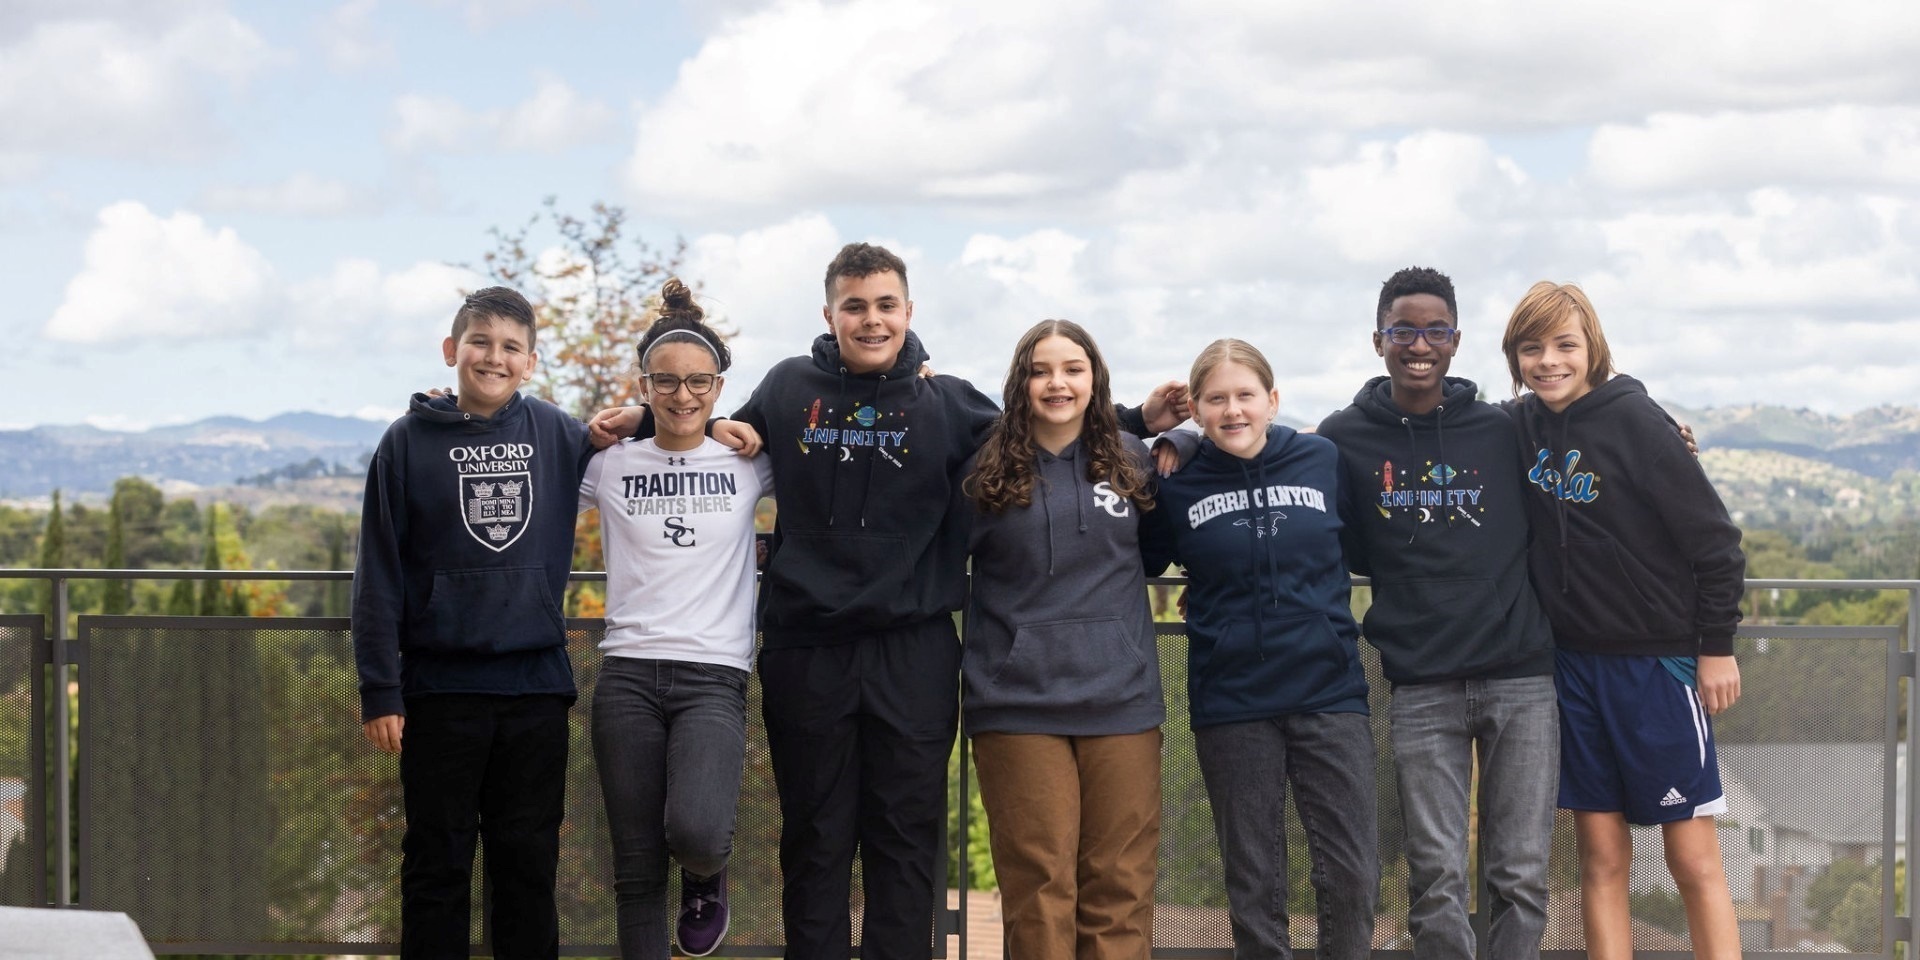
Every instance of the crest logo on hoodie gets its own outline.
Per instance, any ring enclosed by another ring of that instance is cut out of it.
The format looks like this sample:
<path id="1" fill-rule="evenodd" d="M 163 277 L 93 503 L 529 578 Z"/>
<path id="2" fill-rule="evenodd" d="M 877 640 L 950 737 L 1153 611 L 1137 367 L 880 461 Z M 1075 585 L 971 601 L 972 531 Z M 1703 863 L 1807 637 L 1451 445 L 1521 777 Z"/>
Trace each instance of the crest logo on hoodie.
<path id="1" fill-rule="evenodd" d="M 1099 481 L 1093 487 L 1093 501 L 1095 506 L 1102 509 L 1112 517 L 1123 518 L 1130 516 L 1130 503 L 1113 491 L 1108 481 Z"/>
<path id="2" fill-rule="evenodd" d="M 528 525 L 532 493 L 531 477 L 528 470 L 488 474 L 466 474 L 458 477 L 466 529 L 479 543 L 497 552 L 503 551 L 517 541 Z"/>

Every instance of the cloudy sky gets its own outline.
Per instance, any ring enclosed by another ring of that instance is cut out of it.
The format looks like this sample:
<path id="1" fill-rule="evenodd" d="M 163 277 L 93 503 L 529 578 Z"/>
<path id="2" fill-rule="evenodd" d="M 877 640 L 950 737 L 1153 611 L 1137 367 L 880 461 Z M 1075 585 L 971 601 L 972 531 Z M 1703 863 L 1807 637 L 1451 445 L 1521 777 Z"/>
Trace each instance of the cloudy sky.
<path id="1" fill-rule="evenodd" d="M 1838 412 L 1914 400 L 1920 356 L 1920 3 L 1734 0 L 1339 4 L 1315 0 L 1170 0 L 1158 3 L 904 0 L 391 0 L 231 4 L 208 0 L 9 0 L 0 7 L 0 258 L 7 280 L 4 426 L 75 422 L 127 427 L 299 410 L 391 417 L 411 390 L 447 381 L 437 345 L 494 227 L 524 222 L 550 194 L 574 212 L 602 200 L 628 207 L 634 232 L 655 243 L 689 242 L 688 276 L 741 332 L 728 409 L 764 369 L 821 330 L 819 273 L 842 242 L 884 241 L 909 260 L 918 329 L 941 368 L 996 391 L 1018 333 L 1045 316 L 1081 320 L 1102 342 L 1127 397 L 1176 374 L 1215 336 L 1249 338 L 1274 360 L 1288 413 L 1316 421 L 1382 368 L 1366 342 L 1379 283 L 1397 267 L 1431 264 L 1456 278 L 1465 338 L 1454 370 L 1506 395 L 1497 337 L 1510 306 L 1533 280 L 1579 281 L 1593 295 L 1622 367 L 1682 404 L 1784 403 Z"/>

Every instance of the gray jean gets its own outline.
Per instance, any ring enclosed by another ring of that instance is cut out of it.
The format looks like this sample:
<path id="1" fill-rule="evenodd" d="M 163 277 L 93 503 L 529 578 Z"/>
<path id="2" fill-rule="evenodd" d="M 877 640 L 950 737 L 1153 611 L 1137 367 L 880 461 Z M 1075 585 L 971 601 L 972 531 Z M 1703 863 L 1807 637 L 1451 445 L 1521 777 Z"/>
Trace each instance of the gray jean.
<path id="1" fill-rule="evenodd" d="M 1488 957 L 1492 960 L 1533 960 L 1538 957 L 1546 920 L 1548 869 L 1559 765 L 1558 711 L 1553 676 L 1396 685 L 1390 712 L 1409 863 L 1409 927 L 1419 960 L 1473 960 L 1475 941 L 1468 915 L 1468 806 L 1476 752 L 1480 763 L 1479 822 L 1480 856 L 1489 898 Z"/>
<path id="2" fill-rule="evenodd" d="M 1291 960 L 1288 936 L 1288 848 L 1284 809 L 1289 780 L 1293 785 L 1296 807 L 1307 836 L 1319 931 L 1317 956 L 1326 960 L 1364 960 L 1370 953 L 1380 874 L 1376 834 L 1375 753 L 1367 716 L 1356 713 L 1313 713 L 1197 728 L 1194 732 L 1199 763 L 1208 791 L 1224 866 L 1236 960 Z"/>
<path id="3" fill-rule="evenodd" d="M 667 863 L 669 852 L 687 874 L 707 878 L 725 867 L 730 852 L 745 751 L 745 671 L 718 665 L 609 656 L 604 659 L 592 702 L 592 737 L 614 853 L 614 881 L 621 952 L 624 960 L 665 960 L 669 955 L 666 917 Z"/>

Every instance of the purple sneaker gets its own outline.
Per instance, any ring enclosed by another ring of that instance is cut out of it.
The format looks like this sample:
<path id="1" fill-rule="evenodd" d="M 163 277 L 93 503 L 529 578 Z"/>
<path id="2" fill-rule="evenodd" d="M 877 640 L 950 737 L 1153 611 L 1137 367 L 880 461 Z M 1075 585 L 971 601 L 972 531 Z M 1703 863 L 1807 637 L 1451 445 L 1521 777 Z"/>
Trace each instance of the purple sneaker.
<path id="1" fill-rule="evenodd" d="M 715 950 L 726 934 L 730 922 L 727 900 L 727 872 L 724 867 L 719 873 L 705 880 L 696 880 L 683 869 L 681 873 L 681 911 L 676 930 L 677 943 L 686 955 L 695 957 L 706 956 Z"/>

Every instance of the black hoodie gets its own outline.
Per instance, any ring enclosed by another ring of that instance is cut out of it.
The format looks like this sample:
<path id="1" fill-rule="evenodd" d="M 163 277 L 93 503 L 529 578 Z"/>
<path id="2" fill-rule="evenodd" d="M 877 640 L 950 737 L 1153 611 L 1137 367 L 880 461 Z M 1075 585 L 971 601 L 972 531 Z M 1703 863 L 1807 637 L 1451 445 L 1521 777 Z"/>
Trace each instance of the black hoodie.
<path id="1" fill-rule="evenodd" d="M 560 603 L 571 565 L 580 480 L 592 452 L 585 427 L 551 404 L 514 396 L 489 418 L 461 412 L 453 398 L 414 395 L 409 413 L 388 427 L 369 466 L 353 590 L 352 625 L 364 720 L 405 712 L 402 698 L 432 693 L 575 694 Z"/>
<path id="2" fill-rule="evenodd" d="M 1668 656 L 1729 655 L 1739 619 L 1745 568 L 1739 532 L 1700 465 L 1637 379 L 1617 375 L 1555 414 L 1531 393 L 1510 408 L 1527 452 L 1532 574 L 1560 647 L 1594 653 Z"/>
<path id="3" fill-rule="evenodd" d="M 815 339 L 811 356 L 789 358 L 772 368 L 734 418 L 751 425 L 764 437 L 779 497 L 774 543 L 760 589 L 761 627 L 767 647 L 820 645 L 851 640 L 860 633 L 905 626 L 958 610 L 964 602 L 968 507 L 959 492 L 962 465 L 978 447 L 998 412 L 992 401 L 963 380 L 952 376 L 918 377 L 927 354 L 915 334 L 908 332 L 893 368 L 880 373 L 856 374 L 845 369 L 833 334 Z"/>
<path id="4" fill-rule="evenodd" d="M 1522 458 L 1512 420 L 1496 406 L 1476 400 L 1477 385 L 1468 379 L 1446 378 L 1442 404 L 1427 414 L 1406 414 L 1393 402 L 1390 377 L 1379 376 L 1365 384 L 1348 407 L 1325 418 L 1317 431 L 1337 445 L 1343 472 L 1343 540 L 1351 569 L 1373 579 L 1373 601 L 1363 621 L 1363 634 L 1380 652 L 1386 677 L 1396 684 L 1460 679 L 1538 676 L 1553 673 L 1552 640 L 1547 618 L 1529 582 L 1527 564 L 1528 528 L 1524 503 Z"/>

